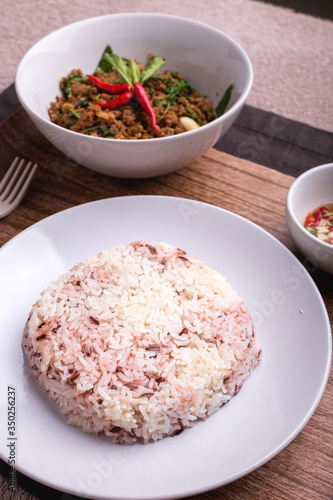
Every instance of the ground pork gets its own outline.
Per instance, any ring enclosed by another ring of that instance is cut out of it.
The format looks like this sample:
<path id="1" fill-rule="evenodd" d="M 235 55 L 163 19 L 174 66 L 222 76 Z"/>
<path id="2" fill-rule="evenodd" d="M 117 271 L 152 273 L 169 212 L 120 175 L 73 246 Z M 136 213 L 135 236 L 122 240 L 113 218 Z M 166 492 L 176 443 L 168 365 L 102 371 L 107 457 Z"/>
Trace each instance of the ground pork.
<path id="1" fill-rule="evenodd" d="M 56 97 L 55 101 L 50 102 L 49 115 L 52 122 L 62 127 L 87 135 L 119 139 L 145 139 L 170 136 L 187 131 L 180 122 L 181 116 L 188 116 L 193 119 L 201 126 L 215 119 L 213 105 L 206 96 L 202 96 L 189 85 L 182 74 L 173 72 L 169 70 L 152 77 L 145 82 L 145 88 L 150 101 L 154 109 L 159 130 L 155 130 L 151 127 L 148 115 L 138 104 L 135 98 L 128 104 L 117 109 L 102 109 L 97 103 L 105 103 L 116 97 L 98 90 L 94 84 L 84 75 L 80 69 L 73 69 L 69 75 L 61 79 L 60 84 L 62 95 Z M 102 73 L 98 68 L 93 75 L 107 83 L 119 82 L 119 74 L 115 71 Z"/>

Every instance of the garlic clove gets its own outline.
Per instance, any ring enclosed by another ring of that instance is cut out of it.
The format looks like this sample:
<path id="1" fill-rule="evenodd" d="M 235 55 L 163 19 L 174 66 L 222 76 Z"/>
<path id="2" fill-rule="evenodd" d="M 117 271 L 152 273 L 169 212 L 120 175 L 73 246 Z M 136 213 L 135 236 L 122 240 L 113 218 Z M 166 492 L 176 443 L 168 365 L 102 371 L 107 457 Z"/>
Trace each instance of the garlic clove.
<path id="1" fill-rule="evenodd" d="M 182 116 L 181 118 L 180 116 L 180 122 L 187 132 L 188 131 L 194 130 L 198 128 L 199 128 L 199 126 L 197 122 L 191 118 L 186 116 Z"/>

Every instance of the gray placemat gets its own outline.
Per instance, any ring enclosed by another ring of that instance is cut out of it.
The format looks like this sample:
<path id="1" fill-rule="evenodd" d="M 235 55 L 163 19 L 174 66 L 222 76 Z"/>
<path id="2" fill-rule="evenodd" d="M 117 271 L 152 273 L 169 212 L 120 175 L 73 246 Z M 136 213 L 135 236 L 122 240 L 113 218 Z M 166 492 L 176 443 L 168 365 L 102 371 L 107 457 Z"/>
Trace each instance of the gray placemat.
<path id="1" fill-rule="evenodd" d="M 279 171 L 286 174 L 296 177 L 306 170 L 319 165 L 333 162 L 333 134 L 293 120 L 288 119 L 276 114 L 245 105 L 238 118 L 224 137 L 215 145 L 216 149 Z"/>

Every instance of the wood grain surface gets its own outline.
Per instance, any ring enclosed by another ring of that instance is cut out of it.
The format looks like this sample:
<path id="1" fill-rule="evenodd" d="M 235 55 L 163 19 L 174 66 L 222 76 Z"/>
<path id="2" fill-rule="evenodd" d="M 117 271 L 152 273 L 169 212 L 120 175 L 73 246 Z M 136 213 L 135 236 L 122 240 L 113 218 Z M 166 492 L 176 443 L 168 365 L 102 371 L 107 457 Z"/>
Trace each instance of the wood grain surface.
<path id="1" fill-rule="evenodd" d="M 0 179 L 15 156 L 22 156 L 39 163 L 38 171 L 20 207 L 0 222 L 0 245 L 4 244 L 27 227 L 54 213 L 84 203 L 110 197 L 132 195 L 162 195 L 182 197 L 209 203 L 227 209 L 247 218 L 272 234 L 298 256 L 313 277 L 324 299 L 332 326 L 333 320 L 333 277 L 312 267 L 298 255 L 287 230 L 285 216 L 285 199 L 293 178 L 276 171 L 211 149 L 202 157 L 189 166 L 172 174 L 144 180 L 113 179 L 91 171 L 69 161 L 43 138 L 21 108 L 0 126 L 0 149 L 2 153 L 0 171 Z M 298 500 L 320 500 L 333 499 L 333 369 L 324 394 L 314 414 L 305 427 L 291 443 L 273 459 L 252 473 L 230 484 L 213 491 L 192 497 L 192 500 L 267 500 L 275 499 Z M 18 484 L 18 498 L 25 500 L 51 498 L 61 498 L 61 494 L 43 487 L 34 481 L 22 479 Z M 0 491 L 6 500 L 12 498 L 6 487 L 6 478 L 0 476 Z"/>

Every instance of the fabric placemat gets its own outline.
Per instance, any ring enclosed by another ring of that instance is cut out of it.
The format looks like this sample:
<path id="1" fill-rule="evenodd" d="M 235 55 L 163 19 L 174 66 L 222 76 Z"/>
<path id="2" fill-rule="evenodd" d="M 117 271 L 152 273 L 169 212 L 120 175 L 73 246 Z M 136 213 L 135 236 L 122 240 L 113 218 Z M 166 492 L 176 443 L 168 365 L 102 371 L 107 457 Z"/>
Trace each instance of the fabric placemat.
<path id="1" fill-rule="evenodd" d="M 246 105 L 243 109 L 235 123 L 227 133 L 214 147 L 219 150 L 250 161 L 272 168 L 289 175 L 296 177 L 310 168 L 333 161 L 333 133 L 322 130 L 284 117 L 279 115 Z"/>

